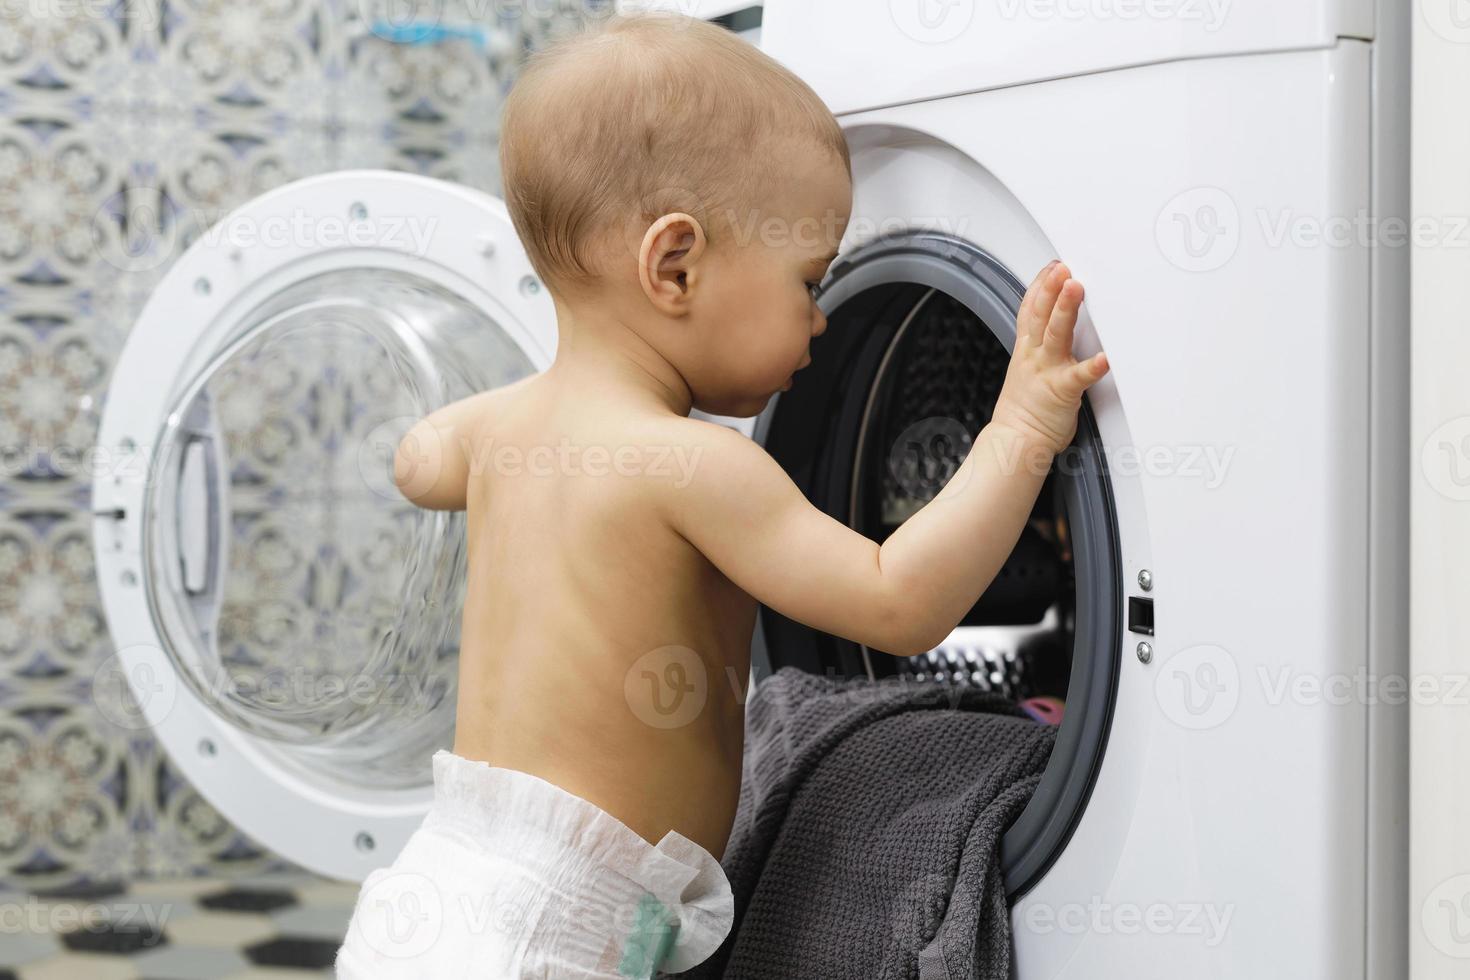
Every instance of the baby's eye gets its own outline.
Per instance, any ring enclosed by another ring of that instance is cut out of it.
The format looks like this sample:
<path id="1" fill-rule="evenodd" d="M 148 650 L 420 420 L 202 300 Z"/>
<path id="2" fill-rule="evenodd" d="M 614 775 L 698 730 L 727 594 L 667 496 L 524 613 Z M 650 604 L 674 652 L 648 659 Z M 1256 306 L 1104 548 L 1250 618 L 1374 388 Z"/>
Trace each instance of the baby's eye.
<path id="1" fill-rule="evenodd" d="M 819 299 L 822 292 L 822 286 L 821 282 L 814 282 L 808 281 L 806 285 L 813 300 Z"/>

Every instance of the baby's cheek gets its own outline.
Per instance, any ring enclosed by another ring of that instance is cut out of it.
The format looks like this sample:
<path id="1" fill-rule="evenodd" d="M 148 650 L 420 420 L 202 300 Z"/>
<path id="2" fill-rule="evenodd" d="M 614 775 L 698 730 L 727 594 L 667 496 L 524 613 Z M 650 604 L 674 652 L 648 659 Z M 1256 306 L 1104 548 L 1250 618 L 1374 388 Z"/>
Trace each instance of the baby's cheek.
<path id="1" fill-rule="evenodd" d="M 778 374 L 777 382 L 783 381 L 790 371 L 793 354 L 792 335 L 789 330 L 770 330 L 760 341 L 757 359 L 762 371 L 762 381 L 768 381 Z"/>

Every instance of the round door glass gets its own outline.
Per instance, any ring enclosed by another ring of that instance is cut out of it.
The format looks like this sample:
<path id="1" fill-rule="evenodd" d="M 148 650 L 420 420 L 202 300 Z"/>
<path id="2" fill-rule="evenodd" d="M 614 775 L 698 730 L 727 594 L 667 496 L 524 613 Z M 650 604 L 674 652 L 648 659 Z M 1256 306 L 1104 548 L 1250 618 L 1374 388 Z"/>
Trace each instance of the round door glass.
<path id="1" fill-rule="evenodd" d="M 177 401 L 161 436 L 149 487 L 145 534 L 147 596 L 178 674 L 217 714 L 312 773 L 367 786 L 408 786 L 424 782 L 431 752 L 453 744 L 460 619 L 466 573 L 463 512 L 424 511 L 403 498 L 392 481 L 392 455 L 410 424 L 444 404 L 534 373 L 534 365 L 509 334 L 472 302 L 422 278 L 375 268 L 328 273 L 293 285 L 241 318 L 232 339 Z"/>

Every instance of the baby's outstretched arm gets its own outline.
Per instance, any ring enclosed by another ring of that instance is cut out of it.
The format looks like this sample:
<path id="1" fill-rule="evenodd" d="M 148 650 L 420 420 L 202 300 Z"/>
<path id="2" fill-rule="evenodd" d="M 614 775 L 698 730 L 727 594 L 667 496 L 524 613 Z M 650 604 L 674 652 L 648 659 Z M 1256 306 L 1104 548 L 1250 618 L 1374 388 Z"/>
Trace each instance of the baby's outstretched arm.
<path id="1" fill-rule="evenodd" d="M 959 470 L 942 491 L 879 545 L 812 506 L 778 464 L 758 446 L 738 434 L 710 425 L 701 428 L 706 443 L 689 485 L 668 495 L 671 521 L 677 530 L 747 593 L 791 619 L 895 655 L 913 655 L 937 647 L 994 579 L 1018 540 L 1054 457 L 1073 440 L 1082 393 L 1108 371 L 1103 354 L 1079 363 L 1071 356 L 1073 334 L 1084 289 L 1056 262 L 1042 271 L 1028 290 L 1018 316 L 1016 348 L 991 421 L 979 434 Z"/>

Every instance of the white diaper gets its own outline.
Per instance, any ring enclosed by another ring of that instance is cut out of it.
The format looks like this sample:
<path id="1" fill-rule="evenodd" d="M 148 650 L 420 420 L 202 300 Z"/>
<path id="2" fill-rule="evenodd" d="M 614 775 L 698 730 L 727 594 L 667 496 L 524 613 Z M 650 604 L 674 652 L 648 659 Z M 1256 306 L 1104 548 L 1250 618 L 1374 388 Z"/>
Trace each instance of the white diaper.
<path id="1" fill-rule="evenodd" d="M 432 758 L 434 793 L 431 809 L 391 866 L 373 871 L 362 885 L 336 965 L 338 980 L 489 978 L 647 978 L 656 970 L 675 973 L 701 963 L 719 947 L 733 924 L 733 900 L 729 883 L 717 860 L 704 848 L 671 829 L 655 847 L 607 812 L 543 779 L 438 750 Z"/>

